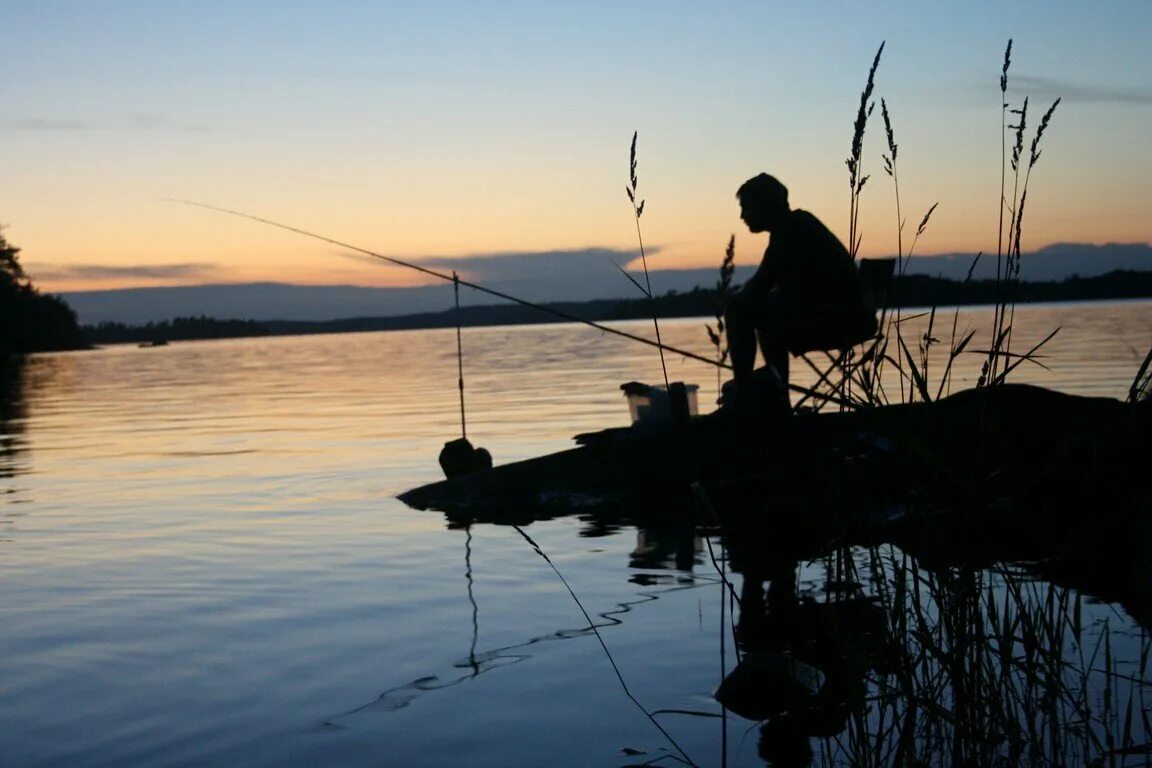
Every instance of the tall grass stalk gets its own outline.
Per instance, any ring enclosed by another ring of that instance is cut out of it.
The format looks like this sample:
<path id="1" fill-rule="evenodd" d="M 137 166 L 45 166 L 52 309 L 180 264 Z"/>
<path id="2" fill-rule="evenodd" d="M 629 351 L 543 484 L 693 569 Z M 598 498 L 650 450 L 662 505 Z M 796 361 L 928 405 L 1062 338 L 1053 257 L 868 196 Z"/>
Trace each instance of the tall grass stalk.
<path id="1" fill-rule="evenodd" d="M 905 222 L 902 214 L 897 164 L 898 150 L 898 144 L 896 143 L 886 100 L 881 98 L 882 113 L 888 146 L 888 153 L 882 155 L 886 173 L 893 181 L 896 215 L 897 251 L 897 266 L 896 273 L 902 276 L 904 272 L 903 233 Z M 900 318 L 901 312 L 899 308 L 890 320 L 888 331 L 894 329 L 900 334 Z M 905 401 L 903 377 L 900 382 L 901 401 Z M 877 367 L 882 366 L 883 358 L 877 360 Z M 878 370 L 876 380 L 880 378 Z"/>
<path id="2" fill-rule="evenodd" d="M 630 152 L 629 175 L 629 184 L 625 189 L 633 209 L 637 234 L 645 279 L 644 291 L 650 303 L 663 376 L 665 388 L 670 388 L 655 301 L 651 287 L 649 272 L 647 267 L 645 250 L 640 223 L 640 219 L 644 211 L 645 203 L 644 199 L 638 202 L 637 151 L 638 130 L 632 137 Z"/>
<path id="3" fill-rule="evenodd" d="M 1150 347 L 1129 388 L 1128 401 L 1134 403 L 1152 397 L 1152 347 Z"/>
<path id="4" fill-rule="evenodd" d="M 1028 145 L 1028 98 L 1017 108 L 1012 108 L 1006 92 L 1013 44 L 1008 40 L 1000 77 L 1001 103 L 1001 176 L 997 242 L 996 295 L 990 340 L 985 349 L 973 349 L 974 331 L 959 326 L 959 308 L 954 309 L 946 355 L 938 376 L 929 377 L 933 348 L 944 343 L 935 334 L 936 308 L 926 313 L 929 329 L 919 334 L 914 345 L 904 334 L 905 323 L 918 318 L 897 310 L 889 315 L 885 306 L 880 317 L 883 334 L 857 357 L 851 352 L 836 359 L 835 371 L 822 371 L 804 357 L 819 379 L 813 389 L 830 389 L 838 402 L 849 402 L 858 407 L 890 403 L 884 384 L 889 365 L 899 389 L 899 402 L 931 401 L 951 392 L 955 362 L 964 354 L 981 354 L 984 358 L 976 387 L 1002 383 L 1022 362 L 1040 363 L 1039 351 L 1052 335 L 1023 354 L 1012 352 L 1012 330 L 1022 257 L 1022 231 L 1031 173 L 1041 155 L 1041 142 L 1060 99 L 1056 100 L 1043 115 Z M 849 172 L 850 194 L 849 249 L 854 260 L 858 257 L 862 239 L 859 217 L 860 196 L 868 177 L 863 166 L 863 144 L 869 117 L 872 113 L 876 71 L 884 48 L 882 43 L 871 65 L 854 121 L 851 150 L 846 162 Z M 885 171 L 893 181 L 896 221 L 897 277 L 903 277 L 915 249 L 939 203 L 929 207 L 907 248 L 904 235 L 906 223 L 893 118 L 885 97 L 880 99 L 888 150 L 881 153 Z M 975 258 L 964 282 L 969 282 L 982 253 Z"/>
<path id="5" fill-rule="evenodd" d="M 1000 221 L 997 249 L 997 300 L 993 319 L 992 340 L 977 386 L 1003 382 L 1010 365 L 1012 329 L 1022 256 L 1021 234 L 1031 172 L 1041 155 L 1040 143 L 1061 100 L 1057 98 L 1044 114 L 1033 137 L 1021 180 L 1029 101 L 1026 97 L 1019 109 L 1011 109 L 1007 94 L 1008 72 L 1011 62 L 1012 39 L 1006 47 L 1000 82 L 1002 124 Z M 1007 197 L 1008 167 L 1012 173 L 1012 198 Z M 1007 150 L 1008 130 L 1013 132 L 1013 143 L 1010 155 Z M 1016 125 L 1008 124 L 1008 115 L 1015 115 Z M 1004 228 L 1005 214 L 1008 219 L 1007 233 Z"/>
<path id="6" fill-rule="evenodd" d="M 861 193 L 869 178 L 863 171 L 863 144 L 867 123 L 876 105 L 872 99 L 875 83 L 875 75 L 886 43 L 882 42 L 875 55 L 861 96 L 854 127 L 849 156 L 845 160 L 849 175 L 850 196 L 849 235 L 848 250 L 853 261 L 857 258 L 861 242 L 859 230 L 859 210 Z M 852 404 L 854 378 L 853 373 L 857 368 L 853 351 L 847 350 L 834 362 L 832 370 L 820 371 L 807 356 L 802 356 L 803 361 L 814 369 L 819 377 L 816 387 L 831 385 L 841 408 Z M 840 374 L 834 383 L 831 377 L 835 368 L 840 368 Z M 810 397 L 806 396 L 794 406 L 794 410 L 800 408 Z"/>
<path id="7" fill-rule="evenodd" d="M 885 44 L 881 42 L 869 71 L 865 86 L 862 92 L 855 123 L 849 157 L 845 160 L 849 173 L 850 193 L 849 250 L 854 260 L 860 248 L 859 217 L 859 209 L 860 195 L 869 177 L 863 173 L 862 165 L 863 143 L 867 122 L 875 106 L 872 97 L 876 73 Z"/>
<path id="8" fill-rule="evenodd" d="M 719 276 L 716 286 L 716 328 L 709 324 L 705 325 L 708 336 L 715 349 L 717 362 L 716 372 L 717 378 L 717 392 L 721 386 L 721 373 L 730 350 L 724 342 L 726 338 L 725 315 L 729 298 L 731 293 L 731 284 L 734 272 L 735 238 L 732 234 L 726 247 L 719 271 Z"/>
<path id="9" fill-rule="evenodd" d="M 906 253 L 903 246 L 903 233 L 906 222 L 902 213 L 899 183 L 898 162 L 898 148 L 886 100 L 881 98 L 883 120 L 889 152 L 882 154 L 885 172 L 893 181 L 896 215 L 897 253 L 896 276 L 903 277 L 906 273 L 907 265 L 939 202 L 935 203 L 928 209 L 917 228 L 912 243 Z M 905 360 L 909 367 L 912 379 L 917 382 L 917 387 L 909 390 L 906 397 L 904 386 L 905 376 L 898 376 L 901 402 L 909 402 L 915 399 L 915 394 L 919 393 L 924 400 L 929 400 L 927 385 L 928 353 L 931 346 L 939 341 L 932 336 L 932 326 L 935 316 L 935 307 L 931 311 L 928 331 L 924 333 L 919 344 L 920 367 L 917 372 L 915 363 L 910 357 L 906 357 L 907 347 L 902 334 L 903 322 L 902 307 L 888 317 L 886 332 L 889 336 L 894 332 L 897 339 L 897 357 L 895 363 L 898 371 L 903 372 Z M 885 399 L 882 390 L 882 367 L 886 359 L 884 355 L 876 355 L 873 359 L 873 373 L 869 380 L 868 400 L 872 403 L 879 403 Z"/>
<path id="10" fill-rule="evenodd" d="M 1013 266 L 1012 285 L 1018 284 L 1021 264 L 1021 231 L 1027 191 L 1031 173 L 1041 154 L 1040 143 L 1052 117 L 1061 100 L 1057 98 L 1043 115 L 1031 143 L 1028 162 L 1018 207 L 1015 213 L 1015 220 L 1012 233 Z M 1006 345 L 1006 351 L 1010 351 L 1012 334 L 1011 330 L 1014 323 L 1015 302 L 1013 299 L 1009 308 L 1008 333 Z M 1023 114 L 1027 108 L 1027 99 L 1025 99 L 1025 105 L 1022 111 L 1021 120 L 1021 126 L 1024 122 Z"/>
<path id="11" fill-rule="evenodd" d="M 1000 79 L 1001 105 L 1001 154 L 1000 194 L 998 209 L 998 228 L 996 278 L 996 288 L 997 296 L 1001 294 L 1004 250 L 1004 216 L 1007 203 L 1006 196 L 1006 153 L 1007 119 L 1009 104 L 1007 95 L 1008 73 L 1011 63 L 1011 54 L 1013 41 L 1010 37 L 1005 50 Z M 981 378 L 986 378 L 989 374 L 995 376 L 995 359 L 990 356 L 985 363 Z M 1000 324 L 1000 307 L 997 301 L 993 322 L 994 336 Z"/>

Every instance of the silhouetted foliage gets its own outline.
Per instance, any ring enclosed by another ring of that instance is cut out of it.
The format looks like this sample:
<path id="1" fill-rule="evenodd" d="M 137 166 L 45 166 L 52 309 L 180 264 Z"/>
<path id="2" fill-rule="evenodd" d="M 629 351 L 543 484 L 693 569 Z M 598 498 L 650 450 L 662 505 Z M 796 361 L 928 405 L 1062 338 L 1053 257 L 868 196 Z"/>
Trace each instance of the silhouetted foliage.
<path id="1" fill-rule="evenodd" d="M 1061 281 L 1035 282 L 1019 282 L 1018 298 L 1021 303 L 1057 302 L 1147 298 L 1152 297 L 1152 272 L 1120 270 L 1093 277 L 1072 276 Z M 991 279 L 962 281 L 918 275 L 904 275 L 893 278 L 888 299 L 889 308 L 994 304 L 998 297 L 996 281 Z M 688 293 L 666 295 L 655 299 L 661 316 L 706 316 L 713 313 L 716 300 L 716 290 L 698 288 Z M 615 312 L 611 315 L 616 319 L 638 319 L 643 317 L 643 301 L 617 301 Z"/>
<path id="2" fill-rule="evenodd" d="M 96 325 L 85 325 L 82 330 L 86 340 L 93 344 L 104 344 L 134 342 L 145 342 L 149 343 L 208 339 L 253 337 L 270 335 L 267 326 L 257 321 L 232 319 L 224 320 L 202 316 L 198 317 L 180 317 L 155 323 L 151 322 L 141 325 L 131 325 L 114 322 L 103 322 Z"/>
<path id="3" fill-rule="evenodd" d="M 0 230 L 0 355 L 85 348 L 75 313 L 68 304 L 58 297 L 40 293 L 27 278 L 18 258 L 20 249 L 10 244 Z"/>
<path id="4" fill-rule="evenodd" d="M 24 280 L 25 276 L 23 269 L 18 260 L 18 256 L 20 249 L 9 244 L 6 240 L 0 227 L 0 281 L 7 283 L 14 283 Z"/>

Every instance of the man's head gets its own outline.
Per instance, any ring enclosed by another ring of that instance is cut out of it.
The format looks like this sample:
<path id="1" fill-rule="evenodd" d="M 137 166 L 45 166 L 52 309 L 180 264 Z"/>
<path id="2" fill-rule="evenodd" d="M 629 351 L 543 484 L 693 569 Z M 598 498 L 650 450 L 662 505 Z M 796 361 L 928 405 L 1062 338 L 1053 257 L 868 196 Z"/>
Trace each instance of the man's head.
<path id="1" fill-rule="evenodd" d="M 741 207 L 741 217 L 751 232 L 772 232 L 789 211 L 788 194 L 787 188 L 774 177 L 763 172 L 747 181 L 738 189 L 736 195 Z"/>

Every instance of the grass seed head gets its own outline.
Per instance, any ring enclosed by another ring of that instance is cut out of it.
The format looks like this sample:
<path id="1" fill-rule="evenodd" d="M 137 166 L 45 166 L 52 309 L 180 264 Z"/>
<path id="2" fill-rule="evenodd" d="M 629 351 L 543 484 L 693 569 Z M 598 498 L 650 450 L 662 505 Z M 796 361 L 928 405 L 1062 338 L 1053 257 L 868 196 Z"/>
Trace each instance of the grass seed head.
<path id="1" fill-rule="evenodd" d="M 1021 109 L 1011 111 L 1018 116 L 1018 125 L 1010 126 L 1016 130 L 1015 141 L 1013 148 L 1011 166 L 1014 171 L 1018 170 L 1019 159 L 1023 148 L 1023 137 L 1026 127 L 1027 113 L 1029 100 L 1026 96 Z"/>
<path id="2" fill-rule="evenodd" d="M 638 185 L 637 168 L 637 147 L 638 131 L 635 131 L 631 142 L 630 152 L 629 173 L 630 186 L 626 187 L 626 193 L 634 209 L 637 220 L 642 216 L 645 203 L 644 199 L 637 203 L 637 189 Z"/>
<path id="3" fill-rule="evenodd" d="M 964 282 L 966 283 L 970 281 L 974 272 L 979 261 L 983 255 L 983 251 L 980 251 L 973 260 L 967 272 Z"/>
<path id="4" fill-rule="evenodd" d="M 1027 192 L 1027 188 L 1022 193 L 1020 200 L 1018 210 L 1016 214 L 1016 224 L 1014 234 L 1014 240 L 1012 246 L 1012 251 L 1014 255 L 1014 277 L 1018 277 L 1020 268 L 1021 242 L 1021 225 L 1025 207 Z"/>
<path id="5" fill-rule="evenodd" d="M 631 189 L 634 194 L 638 184 L 637 171 L 637 147 L 638 131 L 635 131 L 631 142 L 630 155 L 630 179 Z"/>
<path id="6" fill-rule="evenodd" d="M 918 236 L 923 233 L 934 211 L 937 207 L 939 203 L 935 202 L 928 210 L 924 216 L 917 229 L 916 235 Z M 973 267 L 974 269 L 975 264 L 974 262 Z"/>
<path id="7" fill-rule="evenodd" d="M 1029 167 L 1035 164 L 1041 153 L 1039 146 L 1042 137 L 1048 126 L 1050 119 L 1062 98 L 1057 98 L 1043 116 L 1031 145 Z"/>
<path id="8" fill-rule="evenodd" d="M 706 324 L 706 329 L 710 340 L 718 352 L 718 359 L 722 365 L 727 358 L 729 350 L 721 345 L 726 330 L 724 317 L 728 299 L 731 293 L 731 284 L 734 273 L 735 241 L 735 236 L 731 235 L 726 247 L 725 252 L 719 271 L 719 278 L 716 284 L 717 302 L 715 315 L 717 322 L 715 330 L 711 325 Z"/>
<path id="9" fill-rule="evenodd" d="M 882 42 L 871 65 L 865 87 L 861 95 L 861 99 L 855 123 L 850 155 L 846 162 L 850 173 L 850 185 L 852 189 L 858 190 L 857 178 L 859 173 L 863 138 L 867 121 L 875 104 L 870 104 L 871 97 L 874 87 L 874 79 L 885 43 Z"/>
<path id="10" fill-rule="evenodd" d="M 1011 54 L 1013 42 L 1011 38 L 1008 41 L 1005 51 L 1000 82 L 1000 86 L 1002 94 L 1006 94 L 1007 84 L 1007 76 L 1011 61 Z"/>
<path id="11" fill-rule="evenodd" d="M 890 154 L 891 162 L 894 163 L 897 157 L 897 151 L 898 147 L 894 139 L 894 134 L 891 123 L 888 109 L 886 105 L 886 100 L 881 98 L 882 113 Z"/>

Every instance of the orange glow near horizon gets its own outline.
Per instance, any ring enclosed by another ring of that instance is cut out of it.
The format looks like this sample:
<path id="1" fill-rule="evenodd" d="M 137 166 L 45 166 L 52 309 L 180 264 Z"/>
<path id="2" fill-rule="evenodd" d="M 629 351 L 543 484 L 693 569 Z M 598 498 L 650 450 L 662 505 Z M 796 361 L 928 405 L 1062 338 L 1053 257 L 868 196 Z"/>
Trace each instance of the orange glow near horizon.
<path id="1" fill-rule="evenodd" d="M 236 220 L 190 232 L 187 226 L 172 225 L 170 230 L 143 228 L 156 237 L 156 247 L 129 257 L 116 245 L 123 242 L 108 224 L 103 237 L 38 230 L 32 237 L 20 237 L 26 226 L 5 229 L 11 243 L 22 248 L 21 259 L 33 282 L 46 293 L 182 285 L 259 282 L 276 282 L 306 285 L 351 285 L 369 287 L 409 287 L 436 283 L 436 279 L 321 242 L 251 222 Z M 642 220 L 651 270 L 712 268 L 719 264 L 729 235 L 736 235 L 738 265 L 755 266 L 769 237 L 748 233 L 734 216 L 717 215 L 716 223 L 693 222 L 699 229 L 677 231 L 675 217 L 648 215 Z M 1026 221 L 1024 248 L 1028 252 L 1053 243 L 1070 242 L 1101 244 L 1120 242 L 1148 243 L 1147 223 L 1131 209 L 1137 203 L 1119 203 L 1113 214 L 1094 225 L 1056 203 L 1045 210 L 1036 202 Z M 946 229 L 962 224 L 978 206 L 956 212 L 942 202 L 916 247 L 915 254 L 996 252 L 994 208 L 986 226 L 973 226 L 967 234 L 953 234 Z M 616 237 L 581 243 L 564 237 L 527 242 L 523 232 L 503 239 L 498 231 L 482 235 L 471 229 L 472 243 L 490 246 L 492 252 L 552 251 L 594 246 L 613 247 L 625 252 L 637 249 L 627 210 L 619 213 Z M 397 252 L 378 246 L 383 237 L 363 231 L 335 235 L 343 241 L 435 269 L 452 270 L 438 265 L 437 259 L 482 253 L 476 248 L 454 253 L 450 249 L 465 245 L 465 238 L 446 236 L 427 240 L 428 253 Z M 872 201 L 863 214 L 861 257 L 887 256 L 896 253 L 894 214 Z M 844 241 L 846 225 L 836 206 L 797 205 L 817 213 Z M 906 251 L 923 212 L 908 213 L 904 241 Z M 420 236 L 395 232 L 391 238 L 410 247 Z M 319 234 L 327 236 L 345 231 L 338 221 Z M 639 258 L 620 265 L 639 270 Z"/>

